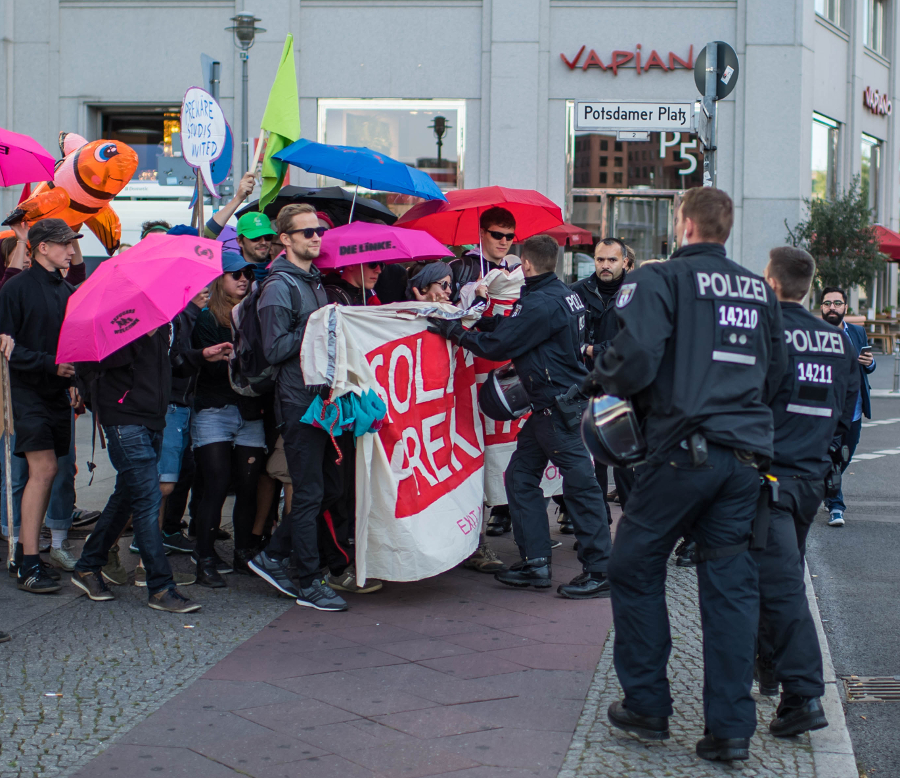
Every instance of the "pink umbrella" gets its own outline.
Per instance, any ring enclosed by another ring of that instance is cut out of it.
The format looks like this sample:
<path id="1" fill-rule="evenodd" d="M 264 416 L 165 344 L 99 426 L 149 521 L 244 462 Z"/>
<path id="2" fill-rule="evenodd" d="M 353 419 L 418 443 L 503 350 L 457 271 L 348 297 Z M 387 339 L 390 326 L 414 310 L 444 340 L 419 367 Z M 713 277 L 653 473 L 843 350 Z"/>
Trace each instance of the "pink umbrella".
<path id="1" fill-rule="evenodd" d="M 57 363 L 99 361 L 150 331 L 169 322 L 182 311 L 196 294 L 222 273 L 221 255 L 222 245 L 219 241 L 193 237 L 151 234 L 132 248 L 103 262 L 69 299 L 57 349 Z"/>
<path id="2" fill-rule="evenodd" d="M 38 142 L 28 136 L 0 128 L 0 186 L 11 186 L 17 184 L 53 180 L 55 160 Z"/>
<path id="3" fill-rule="evenodd" d="M 429 234 L 420 230 L 412 230 L 383 225 L 357 222 L 326 231 L 322 239 L 322 250 L 319 258 L 315 263 L 319 269 L 331 269 L 373 262 L 398 262 L 420 260 L 430 260 L 453 256 L 453 253 Z"/>

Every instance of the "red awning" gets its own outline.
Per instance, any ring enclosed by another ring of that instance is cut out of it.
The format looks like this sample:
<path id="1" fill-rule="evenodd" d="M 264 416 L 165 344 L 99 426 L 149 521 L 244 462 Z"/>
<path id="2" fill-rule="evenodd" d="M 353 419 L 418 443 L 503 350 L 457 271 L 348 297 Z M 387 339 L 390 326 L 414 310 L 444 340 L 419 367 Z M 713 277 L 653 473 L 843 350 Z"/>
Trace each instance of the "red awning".
<path id="1" fill-rule="evenodd" d="M 879 242 L 881 252 L 888 256 L 893 261 L 900 261 L 900 234 L 888 228 L 879 225 L 875 225 L 875 229 Z"/>

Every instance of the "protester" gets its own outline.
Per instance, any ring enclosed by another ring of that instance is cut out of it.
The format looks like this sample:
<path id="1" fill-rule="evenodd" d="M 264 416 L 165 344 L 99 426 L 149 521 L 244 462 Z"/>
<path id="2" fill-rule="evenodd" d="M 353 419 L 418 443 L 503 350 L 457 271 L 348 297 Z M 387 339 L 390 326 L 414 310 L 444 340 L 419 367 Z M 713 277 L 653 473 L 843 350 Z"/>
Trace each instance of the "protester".
<path id="1" fill-rule="evenodd" d="M 609 594 L 606 570 L 611 545 L 609 525 L 600 507 L 603 499 L 590 459 L 576 427 L 584 405 L 574 401 L 575 410 L 568 403 L 587 373 L 581 358 L 585 315 L 585 308 L 555 274 L 558 245 L 552 237 L 543 235 L 529 238 L 523 245 L 522 258 L 525 287 L 510 316 L 481 317 L 473 330 L 465 331 L 457 319 L 429 318 L 431 329 L 483 358 L 496 361 L 511 360 L 533 410 L 517 436 L 516 447 L 506 471 L 506 492 L 513 519 L 513 532 L 522 560 L 495 575 L 497 581 L 511 586 L 545 588 L 552 586 L 551 542 L 541 482 L 548 463 L 552 462 L 563 475 L 563 493 L 574 521 L 582 573 L 556 589 L 559 594 L 570 599 L 589 599 Z"/>
<path id="2" fill-rule="evenodd" d="M 107 564 L 111 547 L 116 543 L 130 517 L 146 577 L 150 608 L 182 614 L 199 610 L 201 606 L 184 596 L 176 587 L 164 548 L 158 521 L 161 498 L 158 474 L 158 462 L 162 444 L 165 415 L 171 393 L 172 365 L 177 362 L 179 342 L 172 339 L 171 324 L 154 330 L 114 352 L 99 363 L 83 363 L 78 366 L 81 379 L 90 389 L 93 414 L 105 433 L 110 461 L 117 472 L 114 491 L 84 546 L 71 581 L 95 602 L 115 599 L 102 574 L 103 566 Z M 232 348 L 228 342 L 203 349 L 204 360 L 215 361 L 226 359 Z M 176 351 L 170 354 L 170 344 Z"/>
<path id="3" fill-rule="evenodd" d="M 323 280 L 329 302 L 353 306 L 366 304 L 371 305 L 381 305 L 380 301 L 375 294 L 373 289 L 384 267 L 384 262 L 371 262 L 342 267 L 339 272 L 329 273 Z M 365 287 L 365 299 L 362 293 Z"/>
<path id="4" fill-rule="evenodd" d="M 267 547 L 249 562 L 249 567 L 281 592 L 296 598 L 297 604 L 329 611 L 344 611 L 348 604 L 320 577 L 316 518 L 342 495 L 342 485 L 328 432 L 300 420 L 322 387 L 306 387 L 298 357 L 307 319 L 311 313 L 328 303 L 319 272 L 312 263 L 321 252 L 321 234 L 315 209 L 307 204 L 291 204 L 282 209 L 277 220 L 278 237 L 287 252 L 272 264 L 271 277 L 262 288 L 258 308 L 265 357 L 269 363 L 279 367 L 275 392 L 275 405 L 282 428 L 285 453 L 294 489 L 290 512 L 277 527 Z M 288 576 L 287 567 L 292 553 L 296 557 L 299 589 Z"/>
<path id="5" fill-rule="evenodd" d="M 845 291 L 838 287 L 826 287 L 823 291 L 823 297 L 821 305 L 822 317 L 828 323 L 841 329 L 847 339 L 857 351 L 860 376 L 860 386 L 850 427 L 841 437 L 841 444 L 848 447 L 850 456 L 842 465 L 841 473 L 846 470 L 859 443 L 862 425 L 862 417 L 871 418 L 870 386 L 867 376 L 875 371 L 876 364 L 863 327 L 847 322 L 844 318 L 847 312 L 847 296 Z M 844 526 L 846 507 L 841 489 L 835 497 L 826 498 L 825 506 L 829 513 L 828 525 L 834 527 Z"/>
<path id="6" fill-rule="evenodd" d="M 168 233 L 172 226 L 166 220 L 150 220 L 142 223 L 141 228 L 140 240 L 142 240 L 149 235 L 154 233 L 163 234 Z"/>
<path id="7" fill-rule="evenodd" d="M 260 549 L 251 549 L 251 536 L 256 510 L 257 483 L 265 465 L 265 439 L 259 399 L 239 396 L 231 386 L 227 361 L 207 362 L 200 369 L 194 400 L 194 413 L 191 430 L 196 465 L 204 484 L 197 517 L 197 544 L 195 556 L 198 584 L 218 589 L 227 585 L 221 576 L 236 569 L 247 570 L 247 563 Z M 211 283 L 208 307 L 200 313 L 193 331 L 192 344 L 197 350 L 232 341 L 231 310 L 247 293 L 254 278 L 252 265 L 236 253 L 222 252 L 223 274 Z M 230 482 L 235 492 L 233 519 L 235 548 L 233 565 L 221 559 L 213 546 Z"/>
<path id="8" fill-rule="evenodd" d="M 478 280 L 495 268 L 508 269 L 506 258 L 515 236 L 516 226 L 515 218 L 508 210 L 501 207 L 492 207 L 482 213 L 479 220 L 481 253 L 473 250 L 465 252 L 460 258 L 449 262 L 453 275 L 454 289 L 451 298 L 454 302 L 459 300 L 462 287 Z"/>
<path id="9" fill-rule="evenodd" d="M 757 719 L 751 688 L 759 613 L 758 568 L 748 548 L 760 493 L 759 468 L 773 456 L 771 399 L 788 364 L 781 315 L 776 298 L 762 279 L 727 258 L 724 245 L 733 226 L 734 205 L 726 193 L 709 187 L 686 191 L 675 222 L 681 246 L 670 261 L 640 268 L 623 285 L 617 298 L 618 332 L 583 389 L 624 398 L 639 397 L 647 454 L 636 489 L 618 529 L 609 568 L 615 629 L 614 661 L 625 699 L 611 704 L 607 716 L 614 726 L 649 739 L 668 739 L 672 701 L 665 671 L 671 640 L 665 594 L 666 565 L 677 539 L 689 529 L 699 547 L 698 583 L 703 614 L 705 736 L 696 744 L 697 755 L 708 760 L 746 760 Z M 737 326 L 737 307 L 742 320 L 754 326 Z"/>
<path id="10" fill-rule="evenodd" d="M 808 606 L 803 567 L 806 537 L 825 492 L 825 478 L 834 471 L 829 451 L 835 434 L 848 433 L 859 392 L 860 373 L 855 349 L 843 339 L 829 340 L 830 325 L 809 313 L 803 305 L 817 267 L 814 259 L 804 250 L 787 246 L 773 249 L 764 275 L 779 301 L 791 367 L 784 374 L 771 406 L 774 419 L 774 454 L 770 471 L 779 484 L 778 498 L 771 507 L 764 553 L 756 555 L 759 565 L 760 614 L 756 671 L 761 695 L 776 695 L 780 681 L 784 691 L 769 733 L 779 737 L 790 737 L 828 725 L 820 698 L 825 692 L 822 660 L 816 628 Z M 814 345 L 821 341 L 827 343 L 827 351 Z"/>
<path id="11" fill-rule="evenodd" d="M 406 292 L 406 299 L 411 301 L 428 302 L 449 302 L 452 291 L 452 271 L 446 263 L 436 262 L 426 266 L 408 281 Z"/>
<path id="12" fill-rule="evenodd" d="M 50 501 L 52 486 L 59 470 L 58 460 L 70 452 L 72 441 L 72 407 L 77 404 L 72 382 L 75 370 L 72 364 L 56 364 L 56 349 L 68 299 L 74 292 L 74 285 L 64 278 L 61 271 L 74 266 L 72 280 L 79 284 L 84 278 L 84 265 L 76 241 L 81 237 L 60 219 L 45 219 L 33 224 L 27 232 L 32 256 L 32 266 L 7 282 L 0 294 L 0 331 L 14 338 L 16 345 L 9 360 L 13 413 L 16 431 L 15 454 L 28 460 L 28 476 L 21 497 L 21 529 L 10 569 L 18 572 L 17 588 L 36 593 L 52 593 L 59 590 L 58 578 L 45 567 L 39 556 L 40 528 Z M 62 518 L 66 526 L 56 528 L 56 547 L 62 549 L 71 521 L 74 498 Z M 68 564 L 68 554 L 59 554 L 62 562 Z M 67 474 L 74 480 L 74 472 L 67 468 Z"/>
<path id="13" fill-rule="evenodd" d="M 5 237 L 0 245 L 0 254 L 2 254 L 4 272 L 0 280 L 0 288 L 2 288 L 8 280 L 30 267 L 31 261 L 27 246 L 27 234 L 28 228 L 24 222 L 17 222 L 11 226 L 15 236 Z"/>

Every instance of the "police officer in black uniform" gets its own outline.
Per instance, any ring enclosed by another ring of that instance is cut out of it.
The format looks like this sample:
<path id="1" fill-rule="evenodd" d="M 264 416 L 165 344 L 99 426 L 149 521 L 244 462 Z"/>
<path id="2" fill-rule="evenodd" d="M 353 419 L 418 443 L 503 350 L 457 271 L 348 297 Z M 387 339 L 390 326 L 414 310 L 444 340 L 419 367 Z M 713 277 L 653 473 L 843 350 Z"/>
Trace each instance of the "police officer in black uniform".
<path id="1" fill-rule="evenodd" d="M 787 737 L 828 726 L 820 699 L 824 692 L 822 660 L 816 631 L 806 597 L 803 569 L 806 536 L 824 495 L 826 476 L 835 472 L 840 477 L 840 460 L 833 462 L 829 452 L 834 436 L 848 431 L 852 420 L 860 379 L 855 348 L 839 330 L 808 312 L 802 305 L 815 271 L 815 260 L 800 248 L 782 247 L 771 250 L 765 277 L 780 302 L 789 364 L 771 405 L 775 425 L 773 462 L 770 471 L 778 480 L 778 499 L 771 509 L 766 548 L 759 558 L 760 598 L 759 654 L 756 662 L 761 694 L 777 695 L 779 680 L 783 689 L 780 705 L 769 729 L 772 735 Z"/>
<path id="2" fill-rule="evenodd" d="M 532 413 L 517 436 L 517 446 L 506 471 L 505 481 L 515 537 L 522 559 L 508 570 L 496 574 L 496 579 L 511 586 L 544 588 L 551 587 L 551 545 L 546 507 L 541 488 L 542 477 L 549 460 L 560 469 L 564 479 L 563 493 L 575 527 L 583 573 L 557 590 L 563 597 L 585 599 L 607 595 L 610 589 L 606 573 L 611 544 L 603 496 L 595 476 L 591 461 L 577 430 L 586 401 L 576 390 L 588 374 L 581 357 L 586 312 L 580 299 L 555 274 L 559 246 L 550 236 L 534 236 L 523 243 L 522 264 L 526 282 L 510 316 L 483 317 L 473 330 L 466 331 L 458 321 L 431 319 L 431 329 L 483 358 L 498 361 L 511 360 L 532 404 Z"/>
<path id="3" fill-rule="evenodd" d="M 609 394 L 632 399 L 641 416 L 648 449 L 646 464 L 636 468 L 635 487 L 617 534 L 609 568 L 615 629 L 614 662 L 626 697 L 608 708 L 611 724 L 650 739 L 668 739 L 672 702 L 666 672 L 671 643 L 664 588 L 667 560 L 678 538 L 689 530 L 702 549 L 698 573 L 705 660 L 704 708 L 707 734 L 697 745 L 697 755 L 707 759 L 746 759 L 756 720 L 752 685 L 759 603 L 757 566 L 748 548 L 760 493 L 759 463 L 772 458 L 773 422 L 768 402 L 780 382 L 787 361 L 779 307 L 766 281 L 728 259 L 724 247 L 733 223 L 733 205 L 726 193 L 709 187 L 687 190 L 675 225 L 681 245 L 668 262 L 645 265 L 629 276 L 616 301 L 620 330 L 590 377 Z"/>

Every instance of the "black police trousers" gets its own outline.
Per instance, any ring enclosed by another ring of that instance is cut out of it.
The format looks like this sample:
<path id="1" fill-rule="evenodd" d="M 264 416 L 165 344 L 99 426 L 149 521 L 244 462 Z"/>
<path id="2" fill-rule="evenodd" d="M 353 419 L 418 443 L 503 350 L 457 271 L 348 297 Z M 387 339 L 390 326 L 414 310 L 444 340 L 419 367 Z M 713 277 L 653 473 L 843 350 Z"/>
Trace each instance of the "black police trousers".
<path id="1" fill-rule="evenodd" d="M 807 533 L 823 496 L 825 486 L 822 482 L 796 478 L 779 478 L 779 502 L 771 508 L 766 551 L 754 553 L 759 563 L 760 614 L 758 644 L 759 662 L 774 669 L 776 678 L 782 683 L 783 693 L 817 698 L 824 694 L 822 658 L 815 625 L 808 606 L 804 578 L 803 550 Z"/>
<path id="2" fill-rule="evenodd" d="M 615 633 L 614 663 L 628 709 L 645 716 L 666 717 L 673 713 L 667 670 L 671 641 L 665 593 L 668 559 L 678 539 L 689 531 L 702 547 L 713 549 L 743 544 L 750 539 L 759 493 L 759 474 L 750 455 L 709 443 L 707 463 L 695 468 L 687 450 L 678 447 L 668 454 L 664 463 L 635 467 L 635 483 L 623 518 L 618 527 L 609 567 Z M 755 702 L 751 693 L 759 613 L 758 568 L 749 550 L 698 564 L 697 571 L 704 651 L 705 678 L 703 694 L 705 721 L 710 733 L 719 738 L 750 738 L 756 727 Z"/>
<path id="3" fill-rule="evenodd" d="M 517 437 L 517 447 L 511 458 L 505 474 L 505 484 L 515 541 L 523 558 L 531 559 L 551 556 L 548 516 L 541 486 L 543 474 L 549 460 L 559 469 L 563 477 L 563 496 L 579 542 L 578 557 L 585 572 L 606 573 L 611 546 L 611 537 L 605 509 L 605 497 L 597 483 L 591 459 L 577 431 L 569 430 L 555 408 L 531 413 Z"/>

